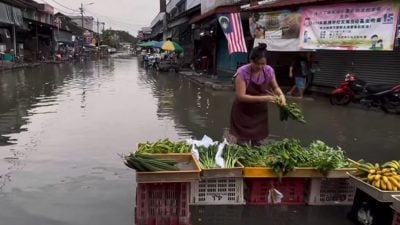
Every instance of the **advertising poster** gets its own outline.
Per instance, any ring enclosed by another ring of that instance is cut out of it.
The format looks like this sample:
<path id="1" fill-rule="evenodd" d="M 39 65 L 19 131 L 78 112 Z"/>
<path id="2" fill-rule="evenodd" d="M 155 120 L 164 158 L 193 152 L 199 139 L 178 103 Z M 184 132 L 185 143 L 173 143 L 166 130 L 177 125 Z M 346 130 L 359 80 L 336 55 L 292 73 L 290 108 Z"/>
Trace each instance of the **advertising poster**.
<path id="1" fill-rule="evenodd" d="M 284 10 L 282 11 L 268 12 L 256 13 L 251 15 L 249 19 L 249 25 L 251 34 L 254 39 L 254 46 L 258 46 L 259 43 L 266 43 L 269 51 L 295 51 L 299 50 L 299 38 L 301 23 L 301 16 L 300 12 L 293 12 L 289 10 Z"/>
<path id="2" fill-rule="evenodd" d="M 306 7 L 303 9 L 300 35 L 300 47 L 306 49 L 325 49 L 348 50 L 393 50 L 396 28 L 398 22 L 399 10 L 398 5 L 390 2 L 380 2 L 330 5 L 326 6 Z"/>

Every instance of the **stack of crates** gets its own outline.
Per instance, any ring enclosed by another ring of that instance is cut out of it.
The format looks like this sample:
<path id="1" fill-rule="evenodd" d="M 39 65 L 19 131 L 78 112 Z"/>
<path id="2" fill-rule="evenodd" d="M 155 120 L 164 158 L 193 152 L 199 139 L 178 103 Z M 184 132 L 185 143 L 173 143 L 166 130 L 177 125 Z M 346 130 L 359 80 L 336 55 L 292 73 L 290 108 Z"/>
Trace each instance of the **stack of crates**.
<path id="1" fill-rule="evenodd" d="M 190 223 L 189 203 L 190 191 L 190 183 L 140 183 L 137 188 L 136 201 L 135 220 L 137 225 L 186 225 Z"/>
<path id="2" fill-rule="evenodd" d="M 354 185 L 350 182 L 349 178 L 312 178 L 310 181 L 310 186 L 306 194 L 306 201 L 308 205 L 352 205 L 356 189 Z"/>

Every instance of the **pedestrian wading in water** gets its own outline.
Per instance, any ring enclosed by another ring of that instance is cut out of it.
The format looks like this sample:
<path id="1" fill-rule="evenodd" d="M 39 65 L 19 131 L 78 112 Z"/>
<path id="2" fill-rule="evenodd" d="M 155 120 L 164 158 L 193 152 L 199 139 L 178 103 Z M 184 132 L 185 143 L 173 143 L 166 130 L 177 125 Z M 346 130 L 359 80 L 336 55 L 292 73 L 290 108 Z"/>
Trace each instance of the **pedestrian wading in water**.
<path id="1" fill-rule="evenodd" d="M 285 105 L 286 103 L 286 99 L 276 80 L 274 70 L 271 66 L 267 65 L 267 55 L 266 44 L 260 43 L 259 46 L 254 48 L 250 54 L 250 63 L 240 67 L 237 71 L 235 81 L 235 86 L 236 98 L 232 106 L 231 113 L 229 134 L 235 138 L 238 144 L 247 144 L 255 146 L 259 145 L 265 141 L 269 134 L 268 115 L 268 103 L 274 103 L 277 95 Z"/>

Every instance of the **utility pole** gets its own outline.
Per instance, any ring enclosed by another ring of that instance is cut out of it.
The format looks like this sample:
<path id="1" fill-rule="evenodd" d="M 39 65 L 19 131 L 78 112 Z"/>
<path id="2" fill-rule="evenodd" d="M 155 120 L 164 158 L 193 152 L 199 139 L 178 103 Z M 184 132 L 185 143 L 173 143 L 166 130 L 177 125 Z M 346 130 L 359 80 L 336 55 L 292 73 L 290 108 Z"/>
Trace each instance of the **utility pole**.
<path id="1" fill-rule="evenodd" d="M 100 36 L 99 29 L 99 25 L 100 23 L 98 19 L 97 20 L 97 32 L 98 36 Z"/>
<path id="2" fill-rule="evenodd" d="M 84 11 L 83 7 L 83 3 L 81 3 L 80 12 L 81 12 L 81 16 L 82 32 L 82 49 L 84 45 L 84 14 L 83 16 Z"/>

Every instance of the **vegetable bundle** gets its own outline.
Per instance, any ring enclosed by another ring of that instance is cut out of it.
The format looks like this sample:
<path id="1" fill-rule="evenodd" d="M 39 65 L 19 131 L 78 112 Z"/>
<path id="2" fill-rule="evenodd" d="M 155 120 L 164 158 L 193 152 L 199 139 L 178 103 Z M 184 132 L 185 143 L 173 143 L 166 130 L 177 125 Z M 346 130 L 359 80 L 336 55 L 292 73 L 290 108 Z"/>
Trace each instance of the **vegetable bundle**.
<path id="1" fill-rule="evenodd" d="M 218 150 L 218 145 L 212 145 L 208 147 L 205 147 L 201 146 L 197 147 L 199 154 L 199 160 L 202 167 L 203 168 L 205 169 L 216 168 L 215 156 Z"/>
<path id="2" fill-rule="evenodd" d="M 218 151 L 218 144 L 216 145 L 212 145 L 208 148 L 204 147 L 197 147 L 199 152 L 199 159 L 200 163 L 204 169 L 211 169 L 219 167 L 217 166 L 215 158 Z M 232 168 L 237 167 L 237 164 L 239 160 L 239 157 L 238 146 L 234 145 L 225 145 L 223 152 L 222 157 L 224 160 L 224 167 L 227 168 Z"/>
<path id="3" fill-rule="evenodd" d="M 287 121 L 289 117 L 290 118 L 298 122 L 305 123 L 306 123 L 304 116 L 301 110 L 296 103 L 290 103 L 284 106 L 280 97 L 275 97 L 275 101 L 277 104 L 279 108 L 280 112 L 280 120 L 283 121 Z"/>
<path id="4" fill-rule="evenodd" d="M 138 152 L 145 153 L 190 153 L 191 151 L 191 146 L 185 143 L 184 141 L 180 142 L 173 142 L 168 139 L 164 139 L 151 143 L 152 142 L 140 143 L 138 146 Z"/>
<path id="5" fill-rule="evenodd" d="M 173 160 L 163 159 L 153 157 L 150 155 L 143 154 L 137 153 L 136 154 L 132 153 L 129 155 L 124 157 L 125 161 L 124 160 L 124 164 L 130 168 L 134 169 L 138 172 L 146 172 L 167 171 L 176 171 L 180 169 L 176 166 L 177 162 Z"/>

